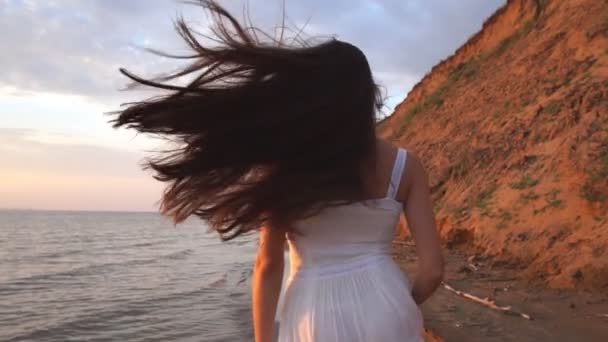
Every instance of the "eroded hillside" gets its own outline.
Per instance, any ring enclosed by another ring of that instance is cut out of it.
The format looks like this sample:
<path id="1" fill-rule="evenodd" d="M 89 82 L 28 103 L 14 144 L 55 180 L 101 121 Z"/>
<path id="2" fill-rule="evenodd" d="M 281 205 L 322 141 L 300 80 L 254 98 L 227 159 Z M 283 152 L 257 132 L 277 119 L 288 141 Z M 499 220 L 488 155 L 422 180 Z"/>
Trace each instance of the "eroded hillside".
<path id="1" fill-rule="evenodd" d="M 496 264 L 515 269 L 525 279 L 557 287 L 578 287 L 599 289 L 608 287 L 608 0 L 509 0 L 507 4 L 488 19 L 481 30 L 451 56 L 433 68 L 396 109 L 394 114 L 379 124 L 378 128 L 381 135 L 417 153 L 429 171 L 436 214 L 442 236 L 449 247 L 464 249 Z"/>

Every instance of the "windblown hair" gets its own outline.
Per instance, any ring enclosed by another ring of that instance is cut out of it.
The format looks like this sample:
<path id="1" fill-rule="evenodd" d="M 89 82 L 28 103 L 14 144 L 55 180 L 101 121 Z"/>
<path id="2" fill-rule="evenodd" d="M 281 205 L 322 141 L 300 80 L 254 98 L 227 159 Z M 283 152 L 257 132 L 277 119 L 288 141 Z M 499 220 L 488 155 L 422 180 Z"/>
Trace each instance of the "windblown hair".
<path id="1" fill-rule="evenodd" d="M 375 115 L 381 101 L 367 59 L 359 49 L 347 43 L 333 39 L 315 45 L 293 39 L 292 46 L 286 46 L 284 39 L 263 41 L 259 38 L 260 30 L 242 25 L 214 0 L 200 0 L 200 4 L 213 15 L 211 44 L 203 44 L 198 36 L 181 18 L 176 21 L 176 29 L 193 52 L 188 56 L 161 55 L 191 60 L 181 71 L 159 78 L 145 79 L 122 69 L 122 73 L 138 84 L 166 91 L 164 95 L 133 103 L 114 113 L 113 125 L 164 137 L 178 144 L 176 149 L 165 151 L 147 161 L 146 166 L 155 172 L 155 179 L 168 183 L 161 202 L 161 212 L 180 222 L 193 215 L 205 220 L 225 241 L 269 223 L 282 222 L 271 226 L 290 231 L 290 222 L 313 215 L 326 207 L 365 199 L 365 193 L 361 173 L 363 164 L 375 159 Z M 186 76 L 191 80 L 185 85 L 173 85 L 168 82 Z"/>

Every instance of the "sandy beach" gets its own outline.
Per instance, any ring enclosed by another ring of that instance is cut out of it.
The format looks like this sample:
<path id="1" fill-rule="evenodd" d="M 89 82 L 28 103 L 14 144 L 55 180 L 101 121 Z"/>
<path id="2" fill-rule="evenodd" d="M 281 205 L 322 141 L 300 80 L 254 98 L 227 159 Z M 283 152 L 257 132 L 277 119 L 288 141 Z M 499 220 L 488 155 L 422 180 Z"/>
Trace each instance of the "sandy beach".
<path id="1" fill-rule="evenodd" d="M 500 312 L 489 307 L 451 292 L 442 287 L 422 306 L 426 326 L 433 334 L 447 342 L 506 341 L 593 341 L 602 342 L 608 340 L 608 294 L 596 292 L 579 291 L 572 289 L 550 289 L 516 280 L 520 269 L 512 269 L 507 265 L 493 264 L 491 260 L 485 260 L 453 250 L 446 250 L 446 274 L 444 282 L 454 288 L 480 298 L 487 298 L 495 301 L 498 306 L 510 306 L 513 311 L 529 315 L 531 319 L 526 319 L 516 314 Z M 414 276 L 416 263 L 414 244 L 410 242 L 396 241 L 394 245 L 394 258 L 405 272 Z M 437 340 L 430 336 L 429 341 Z"/>

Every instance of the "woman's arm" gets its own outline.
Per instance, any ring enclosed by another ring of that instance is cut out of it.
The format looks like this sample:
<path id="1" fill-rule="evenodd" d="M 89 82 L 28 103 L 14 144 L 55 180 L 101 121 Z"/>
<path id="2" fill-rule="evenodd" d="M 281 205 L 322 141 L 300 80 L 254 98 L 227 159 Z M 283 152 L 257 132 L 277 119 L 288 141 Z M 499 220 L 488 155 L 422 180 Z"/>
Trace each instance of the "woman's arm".
<path id="1" fill-rule="evenodd" d="M 274 334 L 274 325 L 276 310 L 281 288 L 284 265 L 284 255 L 285 233 L 280 230 L 267 227 L 263 227 L 260 232 L 259 245 L 254 267 L 252 296 L 253 298 L 253 317 L 255 342 L 271 342 Z"/>
<path id="2" fill-rule="evenodd" d="M 420 304 L 430 297 L 440 284 L 443 278 L 444 264 L 439 236 L 435 222 L 431 201 L 427 174 L 419 159 L 409 152 L 406 170 L 406 181 L 409 185 L 405 202 L 405 214 L 411 234 L 415 242 L 418 259 L 418 267 L 412 290 L 412 295 L 416 303 Z"/>

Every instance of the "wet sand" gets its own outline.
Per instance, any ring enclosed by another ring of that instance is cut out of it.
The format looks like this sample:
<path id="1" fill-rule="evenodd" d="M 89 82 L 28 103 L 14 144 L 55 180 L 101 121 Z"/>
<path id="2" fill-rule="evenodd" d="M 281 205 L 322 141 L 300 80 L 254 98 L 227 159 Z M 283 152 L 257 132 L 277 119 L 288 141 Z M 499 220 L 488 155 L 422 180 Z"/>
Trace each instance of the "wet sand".
<path id="1" fill-rule="evenodd" d="M 608 293 L 594 293 L 572 290 L 548 289 L 525 284 L 517 280 L 518 269 L 510 269 L 508 265 L 491 267 L 491 260 L 476 260 L 469 256 L 454 250 L 446 252 L 446 271 L 445 282 L 454 288 L 481 298 L 492 298 L 499 306 L 511 306 L 513 310 L 529 314 L 532 319 L 528 320 L 520 316 L 507 314 L 455 294 L 442 287 L 422 306 L 426 327 L 446 342 L 507 341 L 587 341 L 608 342 Z M 409 275 L 415 274 L 416 260 L 413 244 L 405 242 L 395 242 L 394 247 L 394 258 Z M 429 341 L 437 341 L 429 337 Z"/>

